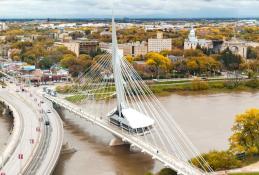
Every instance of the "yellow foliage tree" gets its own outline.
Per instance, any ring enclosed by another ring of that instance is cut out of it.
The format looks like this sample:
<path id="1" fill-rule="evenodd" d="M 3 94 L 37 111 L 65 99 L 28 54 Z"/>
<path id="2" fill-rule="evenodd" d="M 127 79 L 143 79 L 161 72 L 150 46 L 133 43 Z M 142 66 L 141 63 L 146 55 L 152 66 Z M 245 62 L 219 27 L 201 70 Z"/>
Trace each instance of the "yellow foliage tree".
<path id="1" fill-rule="evenodd" d="M 244 113 L 236 116 L 235 123 L 232 129 L 233 133 L 229 140 L 230 140 L 230 150 L 235 153 L 239 153 L 244 152 L 253 154 L 255 153 L 259 153 L 259 109 L 251 109 L 249 110 L 248 110 Z"/>
<path id="2" fill-rule="evenodd" d="M 146 64 L 151 66 L 154 67 L 156 72 L 157 78 L 159 78 L 159 75 L 161 71 L 165 71 L 165 72 L 169 71 L 172 65 L 172 63 L 170 59 L 158 53 L 153 52 L 149 52 L 151 53 L 146 54 L 145 58 L 146 60 Z"/>

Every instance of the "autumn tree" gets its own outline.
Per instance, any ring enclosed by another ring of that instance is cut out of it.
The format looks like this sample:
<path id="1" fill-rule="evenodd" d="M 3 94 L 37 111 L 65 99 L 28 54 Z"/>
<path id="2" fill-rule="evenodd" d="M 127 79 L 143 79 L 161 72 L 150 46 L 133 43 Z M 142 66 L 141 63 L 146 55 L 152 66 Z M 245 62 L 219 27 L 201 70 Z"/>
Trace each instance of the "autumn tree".
<path id="1" fill-rule="evenodd" d="M 249 110 L 248 110 L 244 113 L 236 116 L 235 122 L 233 128 L 232 127 L 233 134 L 230 138 L 230 150 L 235 153 L 241 153 L 243 152 L 255 154 L 253 153 L 259 153 L 259 109 L 251 109 Z"/>
<path id="2" fill-rule="evenodd" d="M 241 166 L 241 162 L 238 160 L 237 160 L 235 156 L 232 152 L 228 151 L 210 151 L 209 153 L 203 154 L 202 155 L 202 156 L 206 162 L 214 171 L 218 171 L 223 170 L 237 168 Z M 201 159 L 198 157 L 197 158 L 193 158 L 191 161 L 195 166 L 201 169 L 202 169 L 205 167 L 207 167 L 207 165 L 205 165 L 205 162 L 201 162 L 197 160 Z M 208 170 L 207 168 L 206 170 Z"/>
<path id="3" fill-rule="evenodd" d="M 131 55 L 128 55 L 125 57 L 126 59 L 129 63 L 133 63 L 134 59 Z"/>
<path id="4" fill-rule="evenodd" d="M 73 75 L 71 76 L 77 76 L 81 73 L 85 72 L 92 64 L 92 60 L 90 56 L 86 55 L 80 55 L 77 59 L 75 55 L 70 54 L 66 54 L 60 62 L 61 66 L 65 68 L 68 68 L 70 73 Z"/>
<path id="5" fill-rule="evenodd" d="M 153 52 L 149 52 L 151 53 L 146 54 L 145 58 L 146 60 L 146 64 L 150 66 L 155 69 L 155 72 L 158 79 L 159 77 L 159 76 L 162 71 L 166 72 L 169 71 L 172 65 L 172 63 L 170 59 L 158 53 Z"/>
<path id="6" fill-rule="evenodd" d="M 194 57 L 187 60 L 187 66 L 188 70 L 192 73 L 197 73 L 202 74 L 200 73 L 214 72 L 220 69 L 221 65 L 220 62 L 211 57 L 205 56 L 201 56 L 203 57 Z"/>
<path id="7" fill-rule="evenodd" d="M 187 49 L 189 50 L 185 50 L 184 53 L 184 57 L 188 58 L 189 57 L 199 57 L 204 56 L 203 52 L 202 51 L 198 49 L 195 50 L 191 49 Z"/>

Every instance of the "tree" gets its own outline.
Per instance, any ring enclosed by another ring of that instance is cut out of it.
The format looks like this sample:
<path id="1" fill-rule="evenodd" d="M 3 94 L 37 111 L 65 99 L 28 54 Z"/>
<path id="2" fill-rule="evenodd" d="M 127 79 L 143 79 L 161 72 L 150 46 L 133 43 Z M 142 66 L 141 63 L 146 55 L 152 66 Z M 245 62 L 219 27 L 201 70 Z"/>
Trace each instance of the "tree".
<path id="1" fill-rule="evenodd" d="M 218 171 L 222 170 L 231 169 L 235 168 L 240 167 L 241 163 L 239 160 L 237 160 L 235 155 L 229 151 L 210 151 L 209 153 L 203 154 L 201 155 L 214 171 Z M 204 163 L 200 163 L 200 158 L 196 157 L 198 158 L 193 158 L 191 161 L 195 166 L 201 169 L 207 167 Z"/>
<path id="2" fill-rule="evenodd" d="M 221 66 L 220 62 L 211 57 L 205 56 L 201 56 L 203 57 L 194 57 L 187 60 L 187 67 L 190 72 L 195 73 L 204 73 L 211 72 L 219 70 Z"/>
<path id="3" fill-rule="evenodd" d="M 176 174 L 178 173 L 173 170 L 169 168 L 165 168 L 161 170 L 158 174 L 159 175 L 178 175 Z"/>
<path id="4" fill-rule="evenodd" d="M 145 58 L 146 60 L 146 64 L 152 66 L 150 67 L 154 67 L 155 69 L 156 75 L 158 79 L 161 71 L 165 71 L 165 72 L 169 70 L 172 65 L 172 63 L 170 59 L 165 57 L 162 55 L 158 53 L 153 52 L 149 52 L 151 53 L 146 54 Z"/>
<path id="5" fill-rule="evenodd" d="M 224 50 L 222 54 L 219 59 L 220 59 L 220 60 L 226 69 L 232 71 L 236 71 L 240 69 L 240 65 L 241 65 L 243 61 L 240 55 L 233 54 L 229 48 L 225 49 L 227 50 Z"/>
<path id="6" fill-rule="evenodd" d="M 133 57 L 130 55 L 128 55 L 125 57 L 126 59 L 129 63 L 133 63 Z"/>
<path id="7" fill-rule="evenodd" d="M 41 59 L 38 64 L 39 68 L 44 69 L 50 69 L 53 64 L 53 61 L 49 58 L 44 57 L 44 58 Z"/>
<path id="8" fill-rule="evenodd" d="M 93 63 L 93 62 L 92 58 L 88 55 L 83 54 L 76 58 L 76 56 L 69 54 L 65 54 L 63 58 L 60 63 L 62 67 L 70 69 L 69 70 L 69 71 L 72 75 L 73 76 L 77 76 L 81 73 L 86 71 Z"/>
<path id="9" fill-rule="evenodd" d="M 244 152 L 249 153 L 259 153 L 259 109 L 252 109 L 248 110 L 244 113 L 236 116 L 235 122 L 233 128 L 232 127 L 233 134 L 230 138 L 230 150 L 235 153 L 240 153 Z"/>
<path id="10" fill-rule="evenodd" d="M 196 50 L 190 49 L 189 50 L 185 50 L 184 52 L 184 56 L 187 58 L 192 57 L 200 57 L 204 55 L 202 51 L 197 49 Z"/>
<path id="11" fill-rule="evenodd" d="M 247 59 L 257 59 L 255 58 L 259 57 L 259 48 L 248 47 L 247 50 Z"/>
<path id="12" fill-rule="evenodd" d="M 75 56 L 70 54 L 66 54 L 66 56 L 65 54 L 63 58 L 60 62 L 61 66 L 65 68 L 68 68 L 76 63 L 76 57 Z"/>

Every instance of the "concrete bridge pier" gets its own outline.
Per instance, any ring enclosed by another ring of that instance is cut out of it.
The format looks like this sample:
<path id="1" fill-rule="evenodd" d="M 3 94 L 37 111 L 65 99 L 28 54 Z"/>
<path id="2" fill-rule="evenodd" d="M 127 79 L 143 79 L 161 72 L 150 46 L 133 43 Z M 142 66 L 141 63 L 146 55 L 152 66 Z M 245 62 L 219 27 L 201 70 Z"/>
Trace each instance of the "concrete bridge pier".
<path id="1" fill-rule="evenodd" d="M 124 142 L 123 141 L 121 138 L 115 136 L 115 138 L 111 139 L 109 145 L 110 146 L 117 146 L 127 144 Z"/>

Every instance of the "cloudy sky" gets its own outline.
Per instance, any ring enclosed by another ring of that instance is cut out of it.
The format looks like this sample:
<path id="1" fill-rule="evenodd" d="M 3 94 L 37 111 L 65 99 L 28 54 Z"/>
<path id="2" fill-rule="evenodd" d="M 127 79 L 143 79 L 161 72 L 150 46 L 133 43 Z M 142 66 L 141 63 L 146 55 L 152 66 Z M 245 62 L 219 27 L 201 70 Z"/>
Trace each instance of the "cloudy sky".
<path id="1" fill-rule="evenodd" d="M 114 5 L 115 14 L 120 17 L 168 17 L 177 18 L 182 17 L 186 18 L 207 17 L 259 17 L 259 0 L 0 0 L 0 18 L 77 18 L 106 17 L 110 17 L 112 8 Z"/>

